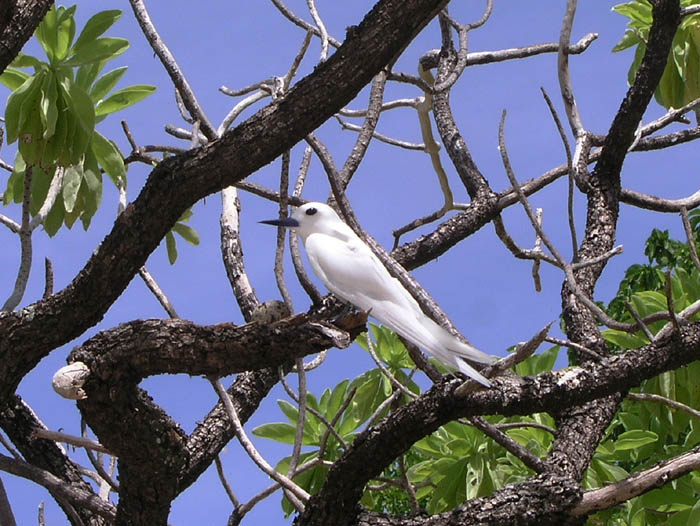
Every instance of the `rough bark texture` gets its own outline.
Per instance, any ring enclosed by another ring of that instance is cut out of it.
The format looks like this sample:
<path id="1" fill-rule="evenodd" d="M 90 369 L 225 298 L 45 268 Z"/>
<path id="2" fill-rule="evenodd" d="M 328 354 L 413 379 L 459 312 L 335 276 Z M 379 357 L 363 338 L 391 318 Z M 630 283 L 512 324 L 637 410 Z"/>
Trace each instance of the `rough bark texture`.
<path id="1" fill-rule="evenodd" d="M 606 356 L 601 362 L 588 362 L 581 355 L 579 367 L 529 378 L 497 377 L 490 388 L 459 395 L 455 391 L 463 381 L 452 376 L 442 378 L 427 392 L 360 434 L 330 470 L 324 486 L 295 521 L 300 526 L 424 526 L 482 524 L 582 524 L 586 518 L 569 516 L 583 494 L 581 481 L 594 452 L 626 391 L 644 380 L 700 359 L 700 323 L 689 324 L 663 341 L 610 357 L 596 321 L 565 283 L 562 292 L 562 307 L 568 338 Z M 111 232 L 72 283 L 60 292 L 15 313 L 0 313 L 0 424 L 28 462 L 50 472 L 84 492 L 94 494 L 75 466 L 54 443 L 31 438 L 31 428 L 39 423 L 13 392 L 21 380 L 43 357 L 98 322 L 184 211 L 203 197 L 238 182 L 283 153 L 346 105 L 374 76 L 392 62 L 423 26 L 446 4 L 446 0 L 380 0 L 359 26 L 349 28 L 347 40 L 334 54 L 288 92 L 215 142 L 161 162 L 152 172 L 138 197 L 117 219 Z M 235 434 L 220 403 L 216 405 L 189 436 L 137 384 L 148 375 L 182 373 L 219 376 L 240 373 L 228 391 L 241 421 L 246 422 L 279 378 L 279 368 L 288 371 L 295 359 L 333 346 L 344 347 L 361 331 L 365 320 L 348 317 L 329 324 L 336 305 L 332 301 L 309 312 L 271 324 L 199 326 L 186 320 L 132 321 L 94 336 L 72 351 L 69 361 L 84 361 L 91 371 L 79 409 L 104 446 L 118 455 L 120 488 L 116 524 L 165 525 L 173 499 L 197 479 Z M 524 415 L 545 411 L 557 417 L 557 436 L 545 461 L 549 469 L 529 480 L 435 516 L 397 517 L 365 512 L 358 504 L 367 483 L 419 440 L 455 418 L 492 414 Z M 613 120 L 587 184 L 587 222 L 578 258 L 596 258 L 614 246 L 621 191 L 620 171 L 634 133 L 660 79 L 680 15 L 679 0 L 656 0 L 647 51 L 635 80 Z M 473 159 L 452 115 L 448 91 L 434 94 L 433 111 L 440 137 L 473 202 L 466 210 L 439 225 L 433 232 L 394 250 L 393 257 L 408 270 L 433 260 L 493 220 L 514 197 L 494 194 Z M 0 7 L 0 71 L 15 56 L 51 3 L 47 2 L 18 2 Z M 606 262 L 581 268 L 574 273 L 579 288 L 591 298 Z M 450 74 L 456 62 L 448 31 L 443 31 L 443 48 L 437 62 L 439 82 Z M 241 254 L 233 231 L 223 247 L 235 260 Z M 566 169 L 526 185 L 531 192 L 566 173 Z M 103 524 L 105 520 L 83 509 L 78 510 L 84 524 Z M 700 134 L 696 128 L 678 140 L 691 140 Z M 247 298 L 244 309 L 251 310 L 256 299 Z M 376 118 L 367 124 L 365 135 L 374 129 Z"/>
<path id="2" fill-rule="evenodd" d="M 54 2 L 50 0 L 8 0 L 0 4 L 0 75 L 10 63 L 11 63 L 31 36 L 46 13 Z"/>

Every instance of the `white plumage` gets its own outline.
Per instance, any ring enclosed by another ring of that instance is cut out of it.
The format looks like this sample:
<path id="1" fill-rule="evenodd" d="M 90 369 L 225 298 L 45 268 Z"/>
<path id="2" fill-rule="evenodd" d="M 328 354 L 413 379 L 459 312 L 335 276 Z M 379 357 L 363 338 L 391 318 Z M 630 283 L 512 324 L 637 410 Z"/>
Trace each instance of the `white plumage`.
<path id="1" fill-rule="evenodd" d="M 285 220 L 270 220 L 263 223 L 289 227 L 295 230 L 303 242 L 312 268 L 330 291 L 343 300 L 364 311 L 409 341 L 432 354 L 442 362 L 458 369 L 464 374 L 489 387 L 489 381 L 461 358 L 484 364 L 492 363 L 495 358 L 459 340 L 424 314 L 415 300 L 399 281 L 391 275 L 372 251 L 336 213 L 331 207 L 322 203 L 310 202 L 294 210 L 291 217 Z"/>

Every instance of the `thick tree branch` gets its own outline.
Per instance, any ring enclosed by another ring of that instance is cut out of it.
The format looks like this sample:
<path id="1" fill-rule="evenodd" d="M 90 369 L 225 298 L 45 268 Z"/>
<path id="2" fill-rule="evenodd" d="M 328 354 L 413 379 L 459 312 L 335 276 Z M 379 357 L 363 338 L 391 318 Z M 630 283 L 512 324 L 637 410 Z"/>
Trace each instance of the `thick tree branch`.
<path id="1" fill-rule="evenodd" d="M 361 496 L 365 484 L 419 439 L 434 431 L 441 425 L 456 418 L 497 413 L 505 416 L 538 412 L 557 413 L 571 407 L 581 406 L 591 401 L 612 395 L 637 385 L 642 381 L 700 358 L 700 324 L 696 323 L 682 328 L 681 333 L 661 343 L 657 343 L 594 363 L 586 363 L 580 367 L 539 375 L 535 378 L 519 378 L 495 377 L 492 389 L 475 391 L 457 399 L 454 393 L 462 381 L 452 377 L 437 383 L 419 398 L 400 408 L 380 423 L 359 435 L 351 447 L 334 465 L 322 490 L 310 500 L 300 522 L 302 526 L 333 524 L 339 526 L 351 524 L 356 504 Z"/>
<path id="2" fill-rule="evenodd" d="M 13 2 L 3 2 L 0 8 L 0 74 L 11 63 L 32 35 L 34 31 L 54 2 L 50 0 L 17 0 Z"/>
<path id="3" fill-rule="evenodd" d="M 0 331 L 5 336 L 0 343 L 0 401 L 13 391 L 20 380 L 44 356 L 54 348 L 74 338 L 99 321 L 183 212 L 201 198 L 241 180 L 280 155 L 350 102 L 357 92 L 378 72 L 397 57 L 412 39 L 445 4 L 447 0 L 381 0 L 367 15 L 361 24 L 352 30 L 343 46 L 311 74 L 298 82 L 283 98 L 275 101 L 213 143 L 163 161 L 154 169 L 140 194 L 117 219 L 113 228 L 84 268 L 68 287 L 50 297 L 15 313 L 0 317 Z"/>

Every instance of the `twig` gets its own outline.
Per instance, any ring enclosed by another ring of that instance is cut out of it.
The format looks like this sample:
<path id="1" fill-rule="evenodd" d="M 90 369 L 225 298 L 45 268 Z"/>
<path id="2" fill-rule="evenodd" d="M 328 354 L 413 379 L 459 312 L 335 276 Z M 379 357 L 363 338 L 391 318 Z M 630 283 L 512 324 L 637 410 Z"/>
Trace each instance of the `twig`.
<path id="1" fill-rule="evenodd" d="M 449 28 L 441 21 L 445 20 L 450 22 L 457 30 L 459 42 L 459 48 L 457 52 L 457 60 L 455 65 L 446 77 L 439 82 L 434 84 L 433 89 L 434 94 L 450 89 L 462 74 L 467 65 L 468 43 L 468 27 L 457 23 L 450 18 L 446 7 L 440 14 L 441 24 L 441 28 L 443 35 L 443 52 L 454 52 L 449 37 Z M 488 6 L 491 7 L 493 3 L 489 2 Z M 445 45 L 449 41 L 449 48 Z M 448 35 L 444 35 L 447 31 Z"/>
<path id="2" fill-rule="evenodd" d="M 272 0 L 272 2 L 283 15 L 294 24 L 304 29 L 308 32 L 310 31 L 315 35 L 321 37 L 321 31 L 316 27 L 297 16 L 280 0 Z M 334 47 L 338 48 L 341 44 L 341 42 L 329 35 L 327 35 L 328 43 Z"/>
<path id="3" fill-rule="evenodd" d="M 694 234 L 690 223 L 687 209 L 682 206 L 680 212 L 690 251 L 691 258 L 696 268 L 700 272 L 700 260 L 698 257 L 697 248 Z"/>
<path id="4" fill-rule="evenodd" d="M 402 107 L 416 108 L 420 104 L 423 99 L 420 97 L 409 99 L 398 99 L 381 104 L 380 112 Z M 339 111 L 338 114 L 345 117 L 364 117 L 368 114 L 368 109 L 359 110 L 355 110 L 344 108 Z"/>
<path id="5" fill-rule="evenodd" d="M 700 420 L 700 411 L 697 410 L 687 405 L 660 395 L 649 393 L 628 393 L 627 398 L 631 400 L 642 401 L 649 401 L 659 403 L 683 412 L 696 419 Z"/>
<path id="6" fill-rule="evenodd" d="M 259 91 L 247 97 L 234 106 L 230 112 L 225 117 L 217 130 L 217 135 L 222 135 L 230 126 L 233 122 L 244 110 L 263 98 L 270 96 L 263 91 Z"/>
<path id="7" fill-rule="evenodd" d="M 401 476 L 401 483 L 409 497 L 410 502 L 413 513 L 418 513 L 420 510 L 420 505 L 417 498 L 415 490 L 408 478 L 405 463 L 404 455 L 400 455 L 397 459 Z"/>
<path id="8" fill-rule="evenodd" d="M 244 448 L 251 459 L 269 476 L 290 492 L 288 495 L 290 501 L 298 511 L 304 510 L 304 504 L 311 497 L 308 493 L 284 475 L 278 472 L 262 457 L 248 437 L 244 430 L 230 397 L 221 383 L 219 379 L 210 379 L 212 385 L 219 396 L 231 421 L 235 434 L 241 444 Z"/>
<path id="9" fill-rule="evenodd" d="M 199 121 L 202 131 L 208 139 L 212 140 L 217 137 L 216 131 L 206 116 L 189 84 L 170 51 L 157 32 L 153 24 L 142 0 L 129 0 L 138 23 L 152 48 L 161 61 L 183 101 L 186 108 L 193 120 Z"/>
<path id="10" fill-rule="evenodd" d="M 517 428 L 528 427 L 539 429 L 543 430 L 551 434 L 556 436 L 557 430 L 543 424 L 538 423 L 536 422 L 522 421 L 520 422 L 514 422 L 508 423 L 496 424 L 495 427 L 500 430 L 505 430 Z"/>
<path id="11" fill-rule="evenodd" d="M 264 86 L 267 86 L 274 82 L 274 78 L 271 78 L 256 82 L 245 87 L 234 90 L 225 86 L 221 86 L 219 89 L 220 92 L 224 94 L 232 97 L 236 97 L 241 96 L 254 91 L 258 90 Z"/>
<path id="12" fill-rule="evenodd" d="M 40 209 L 30 222 L 28 228 L 32 231 L 39 227 L 45 220 L 61 192 L 63 184 L 63 180 L 65 171 L 63 167 L 60 166 L 56 168 L 53 176 L 45 199 Z"/>
<path id="13" fill-rule="evenodd" d="M 542 473 L 548 470 L 547 464 L 542 460 L 526 448 L 489 423 L 481 417 L 473 417 L 469 419 L 470 423 L 523 462 L 528 467 L 537 473 Z"/>
<path id="14" fill-rule="evenodd" d="M 492 51 L 472 52 L 467 55 L 467 66 L 491 64 L 508 60 L 525 58 L 545 53 L 556 53 L 559 49 L 559 42 L 552 42 L 516 48 L 511 48 Z M 598 36 L 598 33 L 589 33 L 583 37 L 575 44 L 568 47 L 568 54 L 578 54 L 583 53 Z M 427 69 L 431 69 L 437 66 L 439 50 L 431 50 L 423 55 L 419 60 L 420 64 Z"/>
<path id="15" fill-rule="evenodd" d="M 302 287 L 312 301 L 314 305 L 318 305 L 322 303 L 323 297 L 309 277 L 304 267 L 301 256 L 297 236 L 290 235 L 289 239 L 290 253 L 297 278 Z M 311 146 L 306 146 L 299 169 L 293 192 L 292 197 L 289 201 L 293 204 L 292 199 L 298 199 L 303 189 L 311 160 L 312 153 Z"/>
<path id="16" fill-rule="evenodd" d="M 30 211 L 32 170 L 32 166 L 27 166 L 25 171 L 24 188 L 24 196 L 22 208 L 22 216 L 21 225 L 19 233 L 21 254 L 20 259 L 20 263 L 13 291 L 9 298 L 5 302 L 0 311 L 13 311 L 20 303 L 25 293 L 32 262 L 32 231 L 30 227 Z"/>
<path id="17" fill-rule="evenodd" d="M 319 31 L 321 40 L 321 49 L 320 60 L 321 62 L 325 61 L 328 55 L 329 36 L 325 26 L 316 8 L 314 0 L 307 0 L 307 4 L 310 13 Z"/>
<path id="18" fill-rule="evenodd" d="M 408 150 L 419 151 L 426 151 L 426 145 L 421 143 L 414 143 L 393 138 L 378 132 L 374 131 L 371 136 L 382 142 Z M 336 114 L 336 119 L 343 129 L 353 131 L 360 132 L 362 131 L 362 127 L 343 120 Z"/>
<path id="19" fill-rule="evenodd" d="M 578 257 L 578 245 L 574 217 L 574 171 L 570 146 L 561 122 L 554 106 L 544 87 L 540 87 L 541 91 L 554 121 L 563 144 L 569 169 L 568 185 L 567 208 L 570 234 L 572 245 L 572 261 L 577 261 Z"/>
<path id="20" fill-rule="evenodd" d="M 667 303 L 667 307 L 669 316 L 674 329 L 678 334 L 680 331 L 680 327 L 678 321 L 676 317 L 673 297 L 672 290 L 672 285 L 671 272 L 668 268 L 665 273 L 665 292 Z"/>
<path id="21" fill-rule="evenodd" d="M 391 373 L 383 364 L 378 356 L 374 347 L 374 343 L 371 336 L 370 331 L 368 331 L 367 336 L 368 352 L 380 370 L 393 386 L 411 399 L 419 398 L 417 394 L 410 391 L 396 378 Z"/>
<path id="22" fill-rule="evenodd" d="M 308 31 L 303 40 L 301 46 L 288 71 L 282 79 L 282 92 L 285 93 L 288 89 L 294 76 L 295 76 L 312 39 L 312 32 Z"/>
<path id="23" fill-rule="evenodd" d="M 16 222 L 3 214 L 0 214 L 0 224 L 4 225 L 14 233 L 17 234 L 20 232 L 21 226 Z"/>
<path id="24" fill-rule="evenodd" d="M 12 474 L 32 481 L 44 487 L 53 495 L 63 502 L 89 510 L 111 522 L 116 518 L 116 508 L 111 504 L 102 500 L 92 493 L 68 484 L 49 472 L 22 461 L 11 458 L 0 454 L 0 470 L 5 471 Z"/>
<path id="25" fill-rule="evenodd" d="M 290 311 L 294 312 L 292 299 L 284 279 L 284 265 L 283 261 L 284 255 L 284 244 L 287 233 L 287 229 L 281 226 L 277 228 L 276 250 L 275 254 L 274 273 L 278 289 Z M 288 218 L 288 209 L 286 201 L 286 197 L 288 193 L 289 177 L 290 151 L 288 150 L 282 154 L 282 164 L 280 180 L 280 194 L 281 198 L 280 203 L 279 218 Z"/>
<path id="26" fill-rule="evenodd" d="M 220 233 L 221 253 L 225 269 L 235 297 L 244 318 L 247 322 L 251 321 L 251 314 L 260 303 L 250 282 L 245 267 L 239 233 L 240 226 L 239 213 L 240 213 L 236 187 L 228 187 L 221 190 L 222 210 L 220 217 Z"/>
<path id="27" fill-rule="evenodd" d="M 355 129 L 360 132 L 351 152 L 348 156 L 340 172 L 340 181 L 344 188 L 346 188 L 360 163 L 364 157 L 371 139 L 373 136 L 379 139 L 379 134 L 375 132 L 381 111 L 383 99 L 387 78 L 387 72 L 383 71 L 375 75 L 372 84 L 366 117 L 361 127 L 357 127 L 353 125 L 345 124 L 337 115 L 336 117 L 341 125 L 352 126 L 350 129 Z"/>
<path id="28" fill-rule="evenodd" d="M 585 492 L 582 498 L 570 512 L 574 516 L 586 516 L 596 511 L 610 508 L 625 502 L 635 497 L 700 468 L 700 447 L 696 447 L 691 450 L 672 459 L 664 461 L 650 468 L 632 475 L 618 482 L 599 489 Z"/>
<path id="29" fill-rule="evenodd" d="M 334 427 L 334 421 L 329 421 L 319 412 L 312 407 L 306 405 L 306 409 L 310 413 L 325 425 L 327 432 L 333 434 L 343 449 L 347 449 L 347 444 Z M 282 370 L 280 370 L 280 376 L 279 374 L 280 381 L 285 391 L 296 404 L 300 405 L 299 396 L 294 392 L 289 384 L 284 377 Z M 340 415 L 338 414 L 334 416 L 335 420 Z M 338 413 L 343 413 L 340 409 Z M 352 394 L 354 397 L 354 392 Z"/>
<path id="30" fill-rule="evenodd" d="M 642 318 L 639 315 L 629 301 L 625 300 L 624 303 L 627 309 L 635 320 L 638 328 L 644 333 L 650 342 L 654 340 L 654 337 Z"/>
<path id="31" fill-rule="evenodd" d="M 32 436 L 57 442 L 67 443 L 78 447 L 85 448 L 104 453 L 111 454 L 109 450 L 96 441 L 81 437 L 37 427 L 33 429 Z"/>
<path id="32" fill-rule="evenodd" d="M 85 448 L 85 452 L 91 464 L 95 469 L 99 475 L 115 492 L 119 492 L 119 485 L 109 473 L 105 470 L 100 458 L 96 458 L 93 452 L 90 448 Z M 81 434 L 84 439 L 89 441 L 87 434 L 87 424 L 84 418 L 81 418 Z"/>
<path id="33" fill-rule="evenodd" d="M 45 257 L 45 286 L 42 298 L 45 299 L 53 294 L 54 286 L 54 279 L 53 266 L 51 260 L 47 257 Z"/>
<path id="34" fill-rule="evenodd" d="M 573 342 L 569 340 L 565 340 L 549 336 L 548 336 L 543 340 L 556 345 L 568 347 L 575 350 L 585 354 L 589 357 L 595 361 L 600 361 L 604 358 L 596 352 L 580 344 Z"/>
<path id="35" fill-rule="evenodd" d="M 219 454 L 214 457 L 217 473 L 221 483 L 224 488 L 226 493 L 233 505 L 235 509 L 240 508 L 240 502 L 235 495 L 225 475 Z"/>
<path id="36" fill-rule="evenodd" d="M 155 280 L 145 266 L 144 266 L 139 269 L 139 274 L 142 279 L 148 288 L 154 295 L 158 301 L 172 319 L 180 318 L 168 297 L 163 291 Z"/>
<path id="37" fill-rule="evenodd" d="M 573 93 L 573 89 L 569 71 L 568 56 L 567 52 L 569 45 L 577 4 L 577 0 L 567 0 L 566 10 L 562 22 L 562 26 L 560 34 L 558 54 L 558 77 L 562 99 L 563 100 L 567 117 L 574 136 L 578 138 L 584 131 L 583 125 Z"/>
<path id="38" fill-rule="evenodd" d="M 298 380 L 298 388 L 299 392 L 298 399 L 298 403 L 297 424 L 294 442 L 289 466 L 287 476 L 291 479 L 298 465 L 303 439 L 304 429 L 306 421 L 307 403 L 307 398 L 306 375 L 302 358 L 296 359 L 296 365 Z"/>

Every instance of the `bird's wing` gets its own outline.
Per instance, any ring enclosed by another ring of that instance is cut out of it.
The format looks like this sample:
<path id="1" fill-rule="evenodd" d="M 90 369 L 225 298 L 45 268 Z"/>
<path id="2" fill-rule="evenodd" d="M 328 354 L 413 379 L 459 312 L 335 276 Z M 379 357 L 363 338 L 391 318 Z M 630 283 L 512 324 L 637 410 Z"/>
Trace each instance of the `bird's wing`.
<path id="1" fill-rule="evenodd" d="M 305 246 L 309 261 L 317 275 L 332 292 L 361 309 L 368 310 L 380 302 L 391 302 L 404 308 L 413 309 L 414 300 L 396 279 L 392 277 L 368 247 L 358 239 L 346 241 L 330 236 L 316 233 L 306 237 Z"/>

